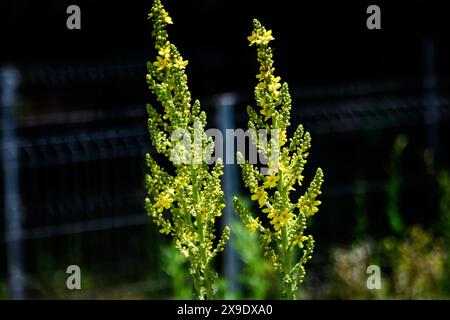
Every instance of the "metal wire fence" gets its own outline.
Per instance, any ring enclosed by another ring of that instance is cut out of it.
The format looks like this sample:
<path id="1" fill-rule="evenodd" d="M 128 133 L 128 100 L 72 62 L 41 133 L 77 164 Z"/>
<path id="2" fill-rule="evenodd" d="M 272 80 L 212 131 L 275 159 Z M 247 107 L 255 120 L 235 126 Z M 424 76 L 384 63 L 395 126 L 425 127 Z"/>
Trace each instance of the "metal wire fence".
<path id="1" fill-rule="evenodd" d="M 20 109 L 20 100 L 32 87 L 45 85 L 50 96 L 53 86 L 70 86 L 72 82 L 84 81 L 101 82 L 108 78 L 135 79 L 141 77 L 142 63 L 132 63 L 124 65 L 100 66 L 81 68 L 66 67 L 61 69 L 35 69 L 19 75 L 16 71 L 4 71 L 1 85 L 2 99 L 2 167 L 0 177 L 3 182 L 0 201 L 4 209 L 1 227 L 3 252 L 11 296 L 17 299 L 29 295 L 43 296 L 43 290 L 36 292 L 29 288 L 39 287 L 42 283 L 36 264 L 26 259 L 30 251 L 38 250 L 40 242 L 49 251 L 52 247 L 51 242 L 75 235 L 128 230 L 117 237 L 123 241 L 128 241 L 131 230 L 137 230 L 139 241 L 146 241 L 148 219 L 143 210 L 145 168 L 143 158 L 144 154 L 151 151 L 146 125 L 145 103 L 141 103 L 104 110 L 63 111 L 43 114 L 18 116 L 12 111 Z M 294 91 L 294 99 L 301 106 L 293 109 L 293 123 L 302 122 L 308 130 L 326 140 L 338 134 L 392 129 L 399 131 L 409 127 L 419 128 L 424 136 L 431 126 L 440 125 L 446 128 L 450 115 L 450 82 L 445 79 L 439 82 L 439 87 L 423 87 L 420 79 L 400 79 L 387 81 L 307 88 Z M 136 244 L 128 255 L 114 252 L 114 246 L 100 245 L 98 238 L 93 237 L 85 243 L 78 237 L 76 242 L 78 251 L 98 243 L 98 250 L 113 250 L 106 259 L 128 259 L 136 253 L 147 261 L 136 274 L 144 274 L 148 265 L 155 265 L 158 256 L 156 243 L 148 244 L 150 253 L 142 254 Z M 221 117 L 211 118 L 210 125 L 221 128 L 245 127 L 245 105 L 250 99 L 248 95 L 228 92 L 227 97 L 232 96 L 233 112 L 231 122 L 221 123 Z M 328 196 L 340 197 L 355 193 L 353 180 L 343 181 L 336 178 L 327 186 Z M 205 99 L 209 110 L 213 115 L 223 108 L 224 94 Z M 373 192 L 383 190 L 383 177 L 372 180 Z M 149 291 L 148 287 L 127 277 L 128 281 L 136 284 L 133 290 Z M 90 265 L 101 265 L 105 260 L 96 261 L 94 252 L 90 258 Z M 434 113 L 434 123 L 425 123 L 425 114 Z M 428 90 L 438 90 L 440 95 L 426 96 Z M 153 286 L 155 290 L 164 290 L 165 285 L 160 283 Z M 86 260 L 89 254 L 82 253 L 80 260 Z M 227 176 L 232 182 L 239 177 Z M 137 259 L 133 266 L 139 265 L 141 260 Z M 422 184 L 419 177 L 415 183 Z M 20 77 L 22 86 L 17 85 Z M 154 235 L 147 239 L 157 239 Z M 137 270 L 127 270 L 129 274 Z"/>

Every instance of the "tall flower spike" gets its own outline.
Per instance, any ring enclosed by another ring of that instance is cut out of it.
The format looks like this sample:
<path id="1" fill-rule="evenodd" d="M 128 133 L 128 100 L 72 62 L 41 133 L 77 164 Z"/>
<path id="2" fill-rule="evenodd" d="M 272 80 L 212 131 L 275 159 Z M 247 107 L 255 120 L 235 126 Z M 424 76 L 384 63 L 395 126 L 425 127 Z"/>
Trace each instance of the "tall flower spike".
<path id="1" fill-rule="evenodd" d="M 173 23 L 171 18 L 159 0 L 155 0 L 149 16 L 153 26 L 152 34 L 157 54 L 155 61 L 147 63 L 148 73 L 146 77 L 150 91 L 154 94 L 159 104 L 159 109 L 147 104 L 148 116 L 148 127 L 152 143 L 157 152 L 168 158 L 175 168 L 173 175 L 169 174 L 147 153 L 146 158 L 150 172 L 145 179 L 148 196 L 145 200 L 146 210 L 162 233 L 172 235 L 175 245 L 183 256 L 189 260 L 194 289 L 199 299 L 210 299 L 214 297 L 214 282 L 218 276 L 213 270 L 212 259 L 223 250 L 230 234 L 229 227 L 225 228 L 221 238 L 215 244 L 215 219 L 220 216 L 224 206 L 224 197 L 220 182 L 222 171 L 221 161 L 217 161 L 212 170 L 206 163 L 203 150 L 211 149 L 213 141 L 205 135 L 206 115 L 201 109 L 199 100 L 192 103 L 185 71 L 188 61 L 184 60 L 175 46 L 169 41 L 166 26 Z"/>
<path id="2" fill-rule="evenodd" d="M 251 199 L 256 202 L 261 211 L 259 215 L 255 216 L 240 204 L 238 199 L 234 198 L 234 206 L 237 213 L 251 232 L 259 231 L 261 245 L 265 253 L 265 257 L 271 262 L 278 273 L 282 284 L 282 294 L 284 298 L 295 299 L 299 284 L 303 281 L 306 272 L 304 266 L 311 257 L 314 246 L 314 238 L 310 235 L 306 235 L 307 219 L 316 214 L 321 203 L 317 198 L 321 193 L 321 186 L 323 182 L 323 171 L 318 167 L 316 174 L 309 187 L 297 201 L 291 202 L 291 192 L 302 186 L 303 178 L 303 171 L 311 144 L 310 134 L 300 125 L 287 146 L 287 129 L 290 123 L 291 98 L 287 84 L 281 82 L 281 77 L 274 75 L 273 56 L 269 42 L 274 39 L 271 30 L 266 30 L 259 21 L 254 20 L 252 34 L 248 38 L 251 46 L 255 45 L 257 49 L 257 59 L 260 65 L 257 77 L 258 81 L 255 90 L 255 97 L 257 108 L 248 107 L 249 120 L 248 127 L 252 129 L 265 129 L 270 135 L 270 141 L 256 140 L 257 149 L 269 159 L 268 175 L 264 175 L 258 172 L 258 168 L 247 161 L 241 163 L 244 183 L 251 193 Z M 243 159 L 242 155 L 238 152 L 238 159 Z M 262 221 L 268 221 L 264 227 Z"/>

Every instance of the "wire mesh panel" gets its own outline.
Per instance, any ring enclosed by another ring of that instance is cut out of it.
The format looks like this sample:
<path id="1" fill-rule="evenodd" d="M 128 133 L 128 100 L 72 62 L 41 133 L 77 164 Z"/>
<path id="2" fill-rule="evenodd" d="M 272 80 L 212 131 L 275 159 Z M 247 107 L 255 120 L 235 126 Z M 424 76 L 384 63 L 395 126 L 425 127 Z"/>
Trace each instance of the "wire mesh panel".
<path id="1" fill-rule="evenodd" d="M 118 94 L 118 100 L 104 98 L 114 92 L 117 82 L 141 83 L 143 62 L 81 68 L 69 67 L 48 70 L 44 68 L 25 71 L 16 109 L 18 170 L 21 209 L 23 214 L 21 236 L 24 257 L 25 293 L 31 297 L 104 297 L 119 296 L 142 297 L 165 296 L 168 283 L 159 262 L 160 248 L 166 242 L 151 225 L 143 209 L 145 164 L 144 158 L 145 152 L 153 152 L 146 126 L 145 103 L 147 99 L 139 89 L 128 86 L 130 92 Z M 324 196 L 329 202 L 323 209 L 327 214 L 321 215 L 313 227 L 325 244 L 335 242 L 337 235 L 332 232 L 339 224 L 345 234 L 351 234 L 352 216 L 342 216 L 341 212 L 352 211 L 358 179 L 363 175 L 370 187 L 364 191 L 374 193 L 372 210 L 381 207 L 387 175 L 381 159 L 387 154 L 397 133 L 409 133 L 423 148 L 427 147 L 424 116 L 429 108 L 439 113 L 438 121 L 443 131 L 447 130 L 450 116 L 449 87 L 445 79 L 439 82 L 439 95 L 431 99 L 424 94 L 420 79 L 400 79 L 385 81 L 332 86 L 310 87 L 294 90 L 293 128 L 300 122 L 313 134 L 315 153 L 313 161 L 329 168 Z M 419 194 L 432 187 L 419 165 L 410 162 L 408 168 L 408 188 Z M 82 267 L 86 290 L 75 294 L 66 290 L 65 283 L 67 266 L 73 264 Z M 232 118 L 237 128 L 246 128 L 245 105 L 252 104 L 249 94 L 233 93 L 234 101 Z M 218 96 L 205 99 L 209 114 L 209 126 L 224 128 L 228 125 L 220 122 L 226 117 L 216 117 Z M 3 204 L 5 191 L 1 191 L 0 198 Z M 78 97 L 72 102 L 73 89 Z M 5 234 L 5 226 L 2 219 L 1 230 Z M 5 172 L 1 171 L 0 176 L 4 180 Z M 3 241 L 2 248 L 6 248 L 7 241 Z M 8 150 L 2 149 L 2 157 Z M 346 170 L 349 164 L 354 170 Z M 131 100 L 125 105 L 122 100 Z"/>

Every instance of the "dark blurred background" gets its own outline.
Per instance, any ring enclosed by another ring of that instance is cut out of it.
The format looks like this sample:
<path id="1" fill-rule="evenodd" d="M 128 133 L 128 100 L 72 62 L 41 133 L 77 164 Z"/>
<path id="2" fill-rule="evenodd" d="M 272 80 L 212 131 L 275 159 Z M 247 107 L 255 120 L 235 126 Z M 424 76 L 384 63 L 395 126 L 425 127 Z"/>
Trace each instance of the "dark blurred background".
<path id="1" fill-rule="evenodd" d="M 326 179 L 321 208 L 310 228 L 317 241 L 316 255 L 311 264 L 310 286 L 332 282 L 324 266 L 334 271 L 333 248 L 350 246 L 368 238 L 377 244 L 393 234 L 397 240 L 408 239 L 408 226 L 418 225 L 440 241 L 445 210 L 445 173 L 449 166 L 450 70 L 449 19 L 442 1 L 265 1 L 203 0 L 181 1 L 167 0 L 163 2 L 175 22 L 169 29 L 171 39 L 189 62 L 188 71 L 190 90 L 208 111 L 210 127 L 246 128 L 245 105 L 252 104 L 257 68 L 255 49 L 248 46 L 252 18 L 257 18 L 273 32 L 276 73 L 289 83 L 294 100 L 292 128 L 302 123 L 313 136 L 311 155 L 307 168 L 307 178 L 311 179 L 314 167 L 322 166 Z M 146 62 L 156 59 L 147 15 L 153 1 L 33 1 L 15 0 L 1 3 L 0 38 L 2 162 L 0 173 L 0 298 L 171 298 L 173 274 L 164 269 L 161 258 L 167 241 L 155 229 L 143 210 L 145 165 L 144 153 L 153 152 L 146 127 L 145 103 L 153 100 L 145 82 Z M 82 267 L 83 291 L 70 291 L 65 288 L 66 269 L 71 263 Z M 71 3 L 81 7 L 81 30 L 68 30 L 66 9 Z M 372 3 L 381 7 L 381 30 L 368 30 L 366 9 Z M 233 112 L 227 123 L 220 123 L 225 93 L 232 93 Z M 18 287 L 10 277 L 16 267 L 22 276 Z M 308 297 L 330 297 L 328 288 L 322 293 L 312 292 Z"/>

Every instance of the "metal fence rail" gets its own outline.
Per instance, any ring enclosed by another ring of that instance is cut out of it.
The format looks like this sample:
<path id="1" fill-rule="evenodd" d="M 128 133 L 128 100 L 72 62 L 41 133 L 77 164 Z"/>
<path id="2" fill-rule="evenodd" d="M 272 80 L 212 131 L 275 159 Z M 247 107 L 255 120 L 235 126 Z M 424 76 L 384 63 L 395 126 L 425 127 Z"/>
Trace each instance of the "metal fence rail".
<path id="1" fill-rule="evenodd" d="M 141 103 L 114 109 L 110 111 L 89 110 L 31 116 L 16 117 L 14 113 L 2 113 L 2 140 L 1 153 L 3 165 L 0 175 L 3 181 L 4 226 L 4 244 L 8 249 L 8 264 L 11 298 L 24 298 L 24 283 L 16 279 L 23 278 L 21 250 L 21 241 L 141 225 L 149 222 L 143 211 L 143 177 L 145 170 L 143 155 L 151 150 L 146 125 L 145 104 Z M 295 121 L 301 121 L 307 129 L 315 134 L 329 135 L 338 132 L 376 130 L 406 126 L 424 125 L 424 114 L 431 110 L 440 116 L 432 118 L 439 123 L 446 123 L 450 118 L 450 85 L 445 79 L 433 85 L 433 89 L 439 89 L 439 94 L 432 97 L 423 95 L 421 90 L 429 89 L 420 86 L 420 79 L 401 79 L 397 81 L 341 85 L 294 90 L 295 107 L 292 113 Z M 64 86 L 77 81 L 102 81 L 108 78 L 141 76 L 141 63 L 122 66 L 109 66 L 36 70 L 23 75 L 24 87 L 37 85 Z M 211 112 L 217 114 L 216 118 L 210 117 L 210 125 L 224 129 L 245 125 L 245 106 L 251 97 L 237 92 L 205 99 Z M 17 107 L 18 89 L 3 77 L 2 86 L 2 110 Z M 236 171 L 227 167 L 224 178 L 228 197 L 237 192 Z M 328 188 L 337 196 L 354 193 L 355 187 L 347 181 L 342 181 Z M 228 276 L 236 281 L 235 263 L 229 263 L 234 257 L 230 254 L 225 264 Z M 55 127 L 55 131 L 41 133 L 28 130 L 49 127 Z M 233 111 L 231 115 L 225 112 L 224 100 Z M 383 182 L 373 181 L 378 190 L 383 189 Z M 119 119 L 121 125 L 110 124 Z M 228 220 L 232 214 L 231 209 L 226 215 Z M 232 101 L 225 99 L 232 96 Z"/>

